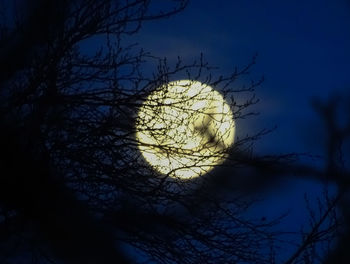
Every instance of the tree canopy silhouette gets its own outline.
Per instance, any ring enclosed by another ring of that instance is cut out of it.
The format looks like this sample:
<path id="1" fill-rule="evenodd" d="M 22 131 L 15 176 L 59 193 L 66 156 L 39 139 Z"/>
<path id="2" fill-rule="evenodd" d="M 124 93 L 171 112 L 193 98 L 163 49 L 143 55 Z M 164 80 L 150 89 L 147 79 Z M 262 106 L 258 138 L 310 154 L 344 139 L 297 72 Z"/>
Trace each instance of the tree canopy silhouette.
<path id="1" fill-rule="evenodd" d="M 255 57 L 244 67 L 235 69 L 229 76 L 216 76 L 214 70 L 201 55 L 195 62 L 185 63 L 180 58 L 174 63 L 168 63 L 166 59 L 156 57 L 127 41 L 129 36 L 137 33 L 145 21 L 166 18 L 182 11 L 187 4 L 186 0 L 169 1 L 159 10 L 157 1 L 140 0 L 124 1 L 105 0 L 101 1 L 52 1 L 37 0 L 23 3 L 11 10 L 17 15 L 9 22 L 4 13 L 0 34 L 0 140 L 1 144 L 0 157 L 0 262 L 15 263 L 17 257 L 45 263 L 130 263 L 138 262 L 173 263 L 273 263 L 277 233 L 271 228 L 279 219 L 271 221 L 261 218 L 249 218 L 244 214 L 254 202 L 238 184 L 231 174 L 267 175 L 306 174 L 317 177 L 321 172 L 287 162 L 295 155 L 255 157 L 252 153 L 252 142 L 269 131 L 263 131 L 237 139 L 232 146 L 225 146 L 216 132 L 205 130 L 214 113 L 204 111 L 202 121 L 195 132 L 207 134 L 200 147 L 216 149 L 214 154 L 226 157 L 225 163 L 213 164 L 214 170 L 191 181 L 184 181 L 172 177 L 171 171 L 160 173 L 148 165 L 139 151 L 140 142 L 135 135 L 140 128 L 135 125 L 139 120 L 137 114 L 145 99 L 156 89 L 163 89 L 166 99 L 169 82 L 181 79 L 200 81 L 220 91 L 229 105 L 235 121 L 256 114 L 249 107 L 258 102 L 254 95 L 254 89 L 261 84 L 261 80 L 238 87 L 232 83 L 248 74 L 255 62 Z M 314 257 L 311 249 L 326 236 L 331 237 L 339 225 L 334 213 L 340 197 L 327 201 L 319 217 L 315 216 L 311 232 L 286 264 Z M 195 154 L 204 152 L 197 149 L 182 149 L 168 143 L 151 147 L 160 147 L 165 154 L 181 153 L 193 160 L 191 167 L 205 167 Z M 148 121 L 140 127 L 156 136 L 171 129 L 166 126 L 155 132 Z M 156 118 L 163 118 L 161 101 L 154 100 L 151 107 Z M 194 110 L 186 104 L 177 105 L 190 116 Z M 183 121 L 179 116 L 168 126 L 179 126 Z M 336 170 L 332 162 L 327 173 L 332 173 Z M 337 148 L 330 146 L 330 160 Z M 212 158 L 204 155 L 203 160 Z"/>

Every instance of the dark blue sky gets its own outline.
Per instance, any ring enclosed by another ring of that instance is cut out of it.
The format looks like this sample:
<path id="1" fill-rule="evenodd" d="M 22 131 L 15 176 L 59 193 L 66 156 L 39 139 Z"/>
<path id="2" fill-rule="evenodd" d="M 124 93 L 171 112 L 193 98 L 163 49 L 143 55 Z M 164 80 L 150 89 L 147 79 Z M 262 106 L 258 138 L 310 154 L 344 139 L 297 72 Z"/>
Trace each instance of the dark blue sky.
<path id="1" fill-rule="evenodd" d="M 256 91 L 261 101 L 258 107 L 261 117 L 253 124 L 256 128 L 278 125 L 278 130 L 269 137 L 274 143 L 263 144 L 265 149 L 273 151 L 313 151 L 318 142 L 304 142 L 313 139 L 304 134 L 310 122 L 316 122 L 314 112 L 309 104 L 312 97 L 326 97 L 336 91 L 350 90 L 350 31 L 350 1 L 346 0 L 298 0 L 290 1 L 268 0 L 209 1 L 193 0 L 185 11 L 169 19 L 146 23 L 136 38 L 142 47 L 158 56 L 165 56 L 172 60 L 178 56 L 190 61 L 198 56 L 202 52 L 210 63 L 220 67 L 220 74 L 232 71 L 233 66 L 244 66 L 257 51 L 259 55 L 252 77 L 264 75 L 266 80 L 261 88 Z"/>
<path id="2" fill-rule="evenodd" d="M 254 150 L 258 153 L 289 153 L 294 152 L 324 155 L 325 134 L 321 120 L 311 105 L 312 98 L 326 99 L 335 94 L 347 95 L 350 100 L 350 0 L 236 0 L 232 1 L 218 0 L 192 0 L 184 11 L 167 19 L 146 22 L 139 33 L 124 39 L 128 42 L 138 42 L 139 46 L 159 57 L 166 57 L 170 63 L 175 62 L 178 56 L 189 63 L 198 58 L 202 52 L 211 65 L 218 66 L 217 75 L 232 73 L 235 66 L 242 67 L 249 63 L 254 54 L 258 53 L 257 63 L 252 72 L 244 81 L 257 80 L 263 75 L 266 81 L 255 91 L 260 103 L 253 108 L 261 114 L 245 121 L 240 120 L 236 122 L 237 135 L 253 134 L 261 129 L 277 126 L 275 131 L 258 141 Z M 317 197 L 322 195 L 323 183 L 308 179 L 291 179 L 283 178 L 273 191 L 265 193 L 264 202 L 257 203 L 249 214 L 258 217 L 264 216 L 269 220 L 284 213 L 290 212 L 278 228 L 283 231 L 292 231 L 299 232 L 302 226 L 308 227 L 308 215 L 304 199 L 305 193 L 309 196 L 311 203 L 315 202 Z M 322 162 L 316 160 L 301 158 L 300 162 L 319 166 Z M 293 253 L 293 248 L 287 246 L 280 257 L 286 258 Z M 153 6 L 154 10 L 162 9 L 167 2 L 157 0 L 161 5 Z M 147 68 L 147 72 L 155 69 Z M 329 188 L 334 191 L 334 185 Z"/>
<path id="3" fill-rule="evenodd" d="M 130 37 L 127 41 L 137 41 L 142 48 L 156 56 L 168 58 L 171 63 L 179 56 L 190 63 L 202 53 L 210 64 L 220 68 L 215 72 L 219 75 L 231 73 L 235 66 L 242 67 L 249 63 L 254 54 L 258 53 L 257 63 L 254 67 L 251 75 L 244 80 L 258 79 L 264 74 L 265 82 L 255 91 L 261 102 L 253 108 L 261 114 L 243 122 L 239 120 L 236 122 L 238 135 L 253 134 L 261 129 L 277 126 L 276 130 L 259 141 L 256 145 L 255 152 L 263 153 L 307 152 L 311 154 L 323 154 L 324 138 L 322 123 L 310 104 L 312 97 L 326 98 L 337 93 L 345 93 L 350 99 L 350 0 L 191 0 L 188 7 L 182 12 L 167 19 L 146 22 L 139 33 Z M 323 189 L 322 183 L 306 179 L 284 179 L 273 192 L 268 192 L 265 201 L 256 204 L 250 214 L 259 218 L 264 216 L 269 220 L 284 213 L 289 212 L 280 228 L 284 231 L 300 231 L 301 224 L 307 226 L 307 214 L 303 198 L 306 192 L 313 202 Z M 282 254 L 285 257 L 293 251 L 291 247 Z M 85 48 L 92 49 L 89 43 Z M 155 0 L 163 4 L 163 0 Z M 96 45 L 96 39 L 91 42 Z"/>
<path id="4" fill-rule="evenodd" d="M 157 56 L 168 57 L 170 61 L 179 56 L 190 62 L 202 52 L 210 64 L 221 67 L 217 74 L 228 73 L 236 66 L 242 66 L 249 62 L 254 53 L 258 53 L 257 63 L 251 77 L 258 78 L 263 74 L 266 80 L 256 92 L 261 101 L 256 109 L 261 113 L 258 118 L 254 118 L 243 124 L 237 123 L 237 131 L 242 134 L 251 133 L 262 128 L 270 128 L 277 125 L 277 130 L 258 142 L 256 151 L 265 153 L 306 152 L 313 154 L 323 154 L 324 141 L 322 123 L 310 104 L 312 98 L 318 97 L 324 99 L 336 93 L 350 93 L 350 0 L 293 0 L 288 1 L 274 0 L 246 0 L 228 1 L 192 0 L 185 11 L 168 19 L 146 23 L 140 33 L 134 38 L 144 48 Z M 268 196 L 266 202 L 256 208 L 255 213 L 276 216 L 282 212 L 290 211 L 284 226 L 298 232 L 307 219 L 303 197 L 305 192 L 313 198 L 322 192 L 322 185 L 318 182 L 297 179 L 299 180 L 286 180 L 286 184 Z"/>
<path id="5" fill-rule="evenodd" d="M 249 63 L 254 54 L 258 53 L 257 63 L 254 67 L 252 74 L 244 80 L 256 79 L 264 75 L 266 81 L 255 91 L 261 102 L 253 108 L 261 114 L 244 122 L 237 120 L 237 135 L 253 134 L 261 129 L 277 126 L 275 131 L 258 141 L 254 150 L 259 153 L 283 153 L 296 152 L 322 155 L 325 143 L 322 123 L 310 104 L 312 98 L 319 97 L 324 99 L 336 93 L 350 95 L 350 0 L 191 0 L 187 8 L 182 12 L 167 19 L 145 22 L 140 32 L 125 40 L 132 42 L 136 41 L 144 49 L 159 57 L 167 57 L 171 63 L 179 56 L 186 62 L 191 62 L 203 53 L 206 59 L 211 65 L 218 66 L 217 75 L 228 74 L 237 66 L 242 67 Z M 251 216 L 266 217 L 268 221 L 284 213 L 290 212 L 279 228 L 284 231 L 299 231 L 302 225 L 307 226 L 308 217 L 304 201 L 305 192 L 313 201 L 322 193 L 323 185 L 319 182 L 307 179 L 283 179 L 276 189 L 267 193 L 263 202 L 257 203 L 249 213 Z M 286 258 L 294 250 L 288 246 L 281 255 Z M 90 45 L 98 43 L 96 39 L 84 46 L 89 53 L 92 49 Z M 301 161 L 314 164 L 310 159 Z M 165 4 L 163 0 L 155 0 L 159 3 Z M 163 8 L 154 6 L 155 10 Z"/>

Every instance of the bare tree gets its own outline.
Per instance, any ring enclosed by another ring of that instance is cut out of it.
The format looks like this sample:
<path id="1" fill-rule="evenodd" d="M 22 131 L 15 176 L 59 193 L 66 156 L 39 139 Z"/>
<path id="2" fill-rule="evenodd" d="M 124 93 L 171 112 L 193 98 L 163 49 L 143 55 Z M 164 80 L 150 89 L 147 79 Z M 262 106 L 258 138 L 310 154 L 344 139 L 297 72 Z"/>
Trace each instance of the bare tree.
<path id="1" fill-rule="evenodd" d="M 124 247 L 132 247 L 132 252 L 139 252 L 139 260 L 151 260 L 161 263 L 192 263 L 197 262 L 218 263 L 247 262 L 264 263 L 268 261 L 260 251 L 272 236 L 267 230 L 271 223 L 249 221 L 240 216 L 250 203 L 238 195 L 219 194 L 211 181 L 210 175 L 197 182 L 182 182 L 165 175 L 161 176 L 143 161 L 137 148 L 139 143 L 135 138 L 136 111 L 150 92 L 165 86 L 170 80 L 182 77 L 192 80 L 200 80 L 216 88 L 221 88 L 227 99 L 231 92 L 228 88 L 239 76 L 247 74 L 254 61 L 243 69 L 235 71 L 231 76 L 214 78 L 210 76 L 211 67 L 202 59 L 186 65 L 180 60 L 172 67 L 164 60 L 154 57 L 133 45 L 124 43 L 124 38 L 137 32 L 144 21 L 166 17 L 177 13 L 185 7 L 187 1 L 173 1 L 173 8 L 152 13 L 152 1 L 35 1 L 28 12 L 20 11 L 26 7 L 19 5 L 16 20 L 10 25 L 4 23 L 1 39 L 1 146 L 1 204 L 2 208 L 1 239 L 3 261 L 11 260 L 14 255 L 32 254 L 50 262 L 61 261 L 65 263 L 103 263 L 128 262 Z M 245 109 L 256 101 L 252 98 L 242 103 L 231 100 L 235 119 L 243 117 Z M 99 43 L 98 47 L 90 45 L 88 51 L 84 53 L 83 46 L 93 39 Z M 252 92 L 259 82 L 234 92 Z M 143 71 L 145 65 L 155 66 L 154 73 L 146 75 Z M 238 147 L 250 139 L 245 139 L 237 142 Z M 227 148 L 218 152 L 235 151 Z"/>
<path id="2" fill-rule="evenodd" d="M 230 76 L 218 76 L 202 56 L 192 63 L 184 63 L 180 58 L 173 64 L 149 54 L 134 44 L 128 43 L 128 36 L 137 33 L 145 21 L 164 18 L 176 14 L 185 8 L 187 0 L 168 1 L 162 10 L 157 9 L 157 1 L 140 0 L 124 1 L 105 0 L 101 1 L 38 1 L 24 2 L 13 8 L 16 15 L 12 22 L 6 22 L 5 13 L 0 32 L 0 125 L 0 167 L 0 254 L 2 263 L 13 263 L 18 256 L 42 263 L 124 263 L 130 262 L 179 263 L 274 263 L 274 247 L 277 235 L 271 227 L 280 220 L 248 219 L 244 214 L 254 202 L 255 197 L 247 196 L 242 188 L 237 188 L 230 175 L 234 173 L 247 173 L 241 167 L 253 169 L 253 174 L 276 176 L 295 174 L 318 177 L 322 172 L 287 162 L 293 155 L 255 157 L 252 152 L 252 142 L 269 131 L 264 131 L 236 140 L 233 146 L 225 146 L 215 132 L 205 129 L 214 112 L 203 112 L 203 122 L 196 127 L 196 133 L 204 133 L 206 140 L 201 147 L 215 149 L 214 154 L 228 159 L 223 163 L 211 164 L 216 168 L 204 176 L 188 181 L 183 181 L 173 177 L 171 173 L 159 173 L 146 163 L 139 151 L 140 143 L 135 135 L 140 128 L 137 113 L 148 96 L 157 89 L 163 89 L 166 98 L 168 82 L 179 79 L 198 80 L 220 91 L 230 106 L 235 121 L 254 114 L 249 107 L 255 104 L 254 90 L 262 80 L 238 88 L 231 85 L 239 78 L 248 74 L 255 62 L 255 57 L 246 67 L 236 69 Z M 315 243 L 323 240 L 325 234 L 331 236 L 335 229 L 334 209 L 339 199 L 327 201 L 327 209 L 312 223 L 310 235 L 304 235 L 304 241 L 287 263 L 295 263 L 308 254 Z M 159 144 L 150 148 L 161 148 L 165 154 L 182 153 L 194 161 L 191 167 L 205 166 L 195 156 L 201 149 L 192 150 Z M 164 118 L 159 110 L 162 102 L 156 100 L 150 105 L 156 118 Z M 185 104 L 179 104 L 180 109 L 190 115 L 194 111 Z M 142 129 L 150 131 L 152 127 L 143 122 Z M 179 116 L 172 125 L 179 125 L 183 121 Z M 165 127 L 156 133 L 168 133 Z"/>

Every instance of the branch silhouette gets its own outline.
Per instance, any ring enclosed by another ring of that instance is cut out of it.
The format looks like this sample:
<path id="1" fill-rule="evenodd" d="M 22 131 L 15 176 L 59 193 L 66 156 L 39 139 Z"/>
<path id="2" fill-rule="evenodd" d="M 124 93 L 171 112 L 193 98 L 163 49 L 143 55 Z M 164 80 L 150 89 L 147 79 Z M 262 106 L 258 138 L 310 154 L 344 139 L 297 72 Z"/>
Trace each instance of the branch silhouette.
<path id="1" fill-rule="evenodd" d="M 343 141 L 350 136 L 350 125 L 341 129 L 334 124 L 337 100 L 328 105 L 318 104 L 317 108 L 324 118 L 329 134 L 326 170 L 303 165 L 294 159 L 304 155 L 296 154 L 255 156 L 252 151 L 252 143 L 271 131 L 265 130 L 236 140 L 232 147 L 227 147 L 216 131 L 209 127 L 213 113 L 204 113 L 203 123 L 193 128 L 205 138 L 202 148 L 215 146 L 216 155 L 225 155 L 228 159 L 209 173 L 191 181 L 185 182 L 157 172 L 146 163 L 139 151 L 140 142 L 135 139 L 137 111 L 150 93 L 159 89 L 167 96 L 166 84 L 177 79 L 198 80 L 221 91 L 231 108 L 235 122 L 256 114 L 250 108 L 258 102 L 253 92 L 264 79 L 241 86 L 234 82 L 247 75 L 255 63 L 256 55 L 247 65 L 227 76 L 216 76 L 215 68 L 210 66 L 201 55 L 196 61 L 186 63 L 180 59 L 173 63 L 154 56 L 128 42 L 128 36 L 135 34 L 140 30 L 142 23 L 175 15 L 186 7 L 187 0 L 167 1 L 163 10 L 157 11 L 157 1 L 140 0 L 124 1 L 103 0 L 43 1 L 24 1 L 15 12 L 12 23 L 1 22 L 0 51 L 0 262 L 14 263 L 17 257 L 28 260 L 28 253 L 43 263 L 132 263 L 136 262 L 169 263 L 276 263 L 273 256 L 277 250 L 273 245 L 280 241 L 273 227 L 283 219 L 250 218 L 245 215 L 255 201 L 250 188 L 257 190 L 284 177 L 305 177 L 337 184 L 342 195 L 326 204 L 322 215 L 314 221 L 309 232 L 286 263 L 303 263 L 305 255 L 317 263 L 309 250 L 326 237 L 331 238 L 342 226 L 333 220 L 335 210 L 342 209 L 345 227 L 349 226 L 347 205 L 348 201 L 349 172 L 341 166 L 343 158 L 339 151 Z M 202 167 L 200 161 L 211 156 L 198 157 L 198 151 L 179 148 L 173 145 L 158 146 L 165 154 L 184 153 L 195 161 L 191 166 L 184 164 L 184 168 Z M 339 239 L 338 246 L 325 253 L 328 263 L 348 256 L 344 246 L 350 238 L 347 228 Z M 167 133 L 167 128 L 152 129 L 144 123 L 144 128 L 154 135 Z M 236 179 L 241 174 L 252 182 L 248 186 Z M 194 110 L 184 104 L 178 106 L 190 116 Z M 172 126 L 180 125 L 184 120 L 176 119 Z M 156 109 L 161 106 L 158 102 L 148 107 Z M 161 113 L 154 111 L 157 117 L 162 118 Z"/>

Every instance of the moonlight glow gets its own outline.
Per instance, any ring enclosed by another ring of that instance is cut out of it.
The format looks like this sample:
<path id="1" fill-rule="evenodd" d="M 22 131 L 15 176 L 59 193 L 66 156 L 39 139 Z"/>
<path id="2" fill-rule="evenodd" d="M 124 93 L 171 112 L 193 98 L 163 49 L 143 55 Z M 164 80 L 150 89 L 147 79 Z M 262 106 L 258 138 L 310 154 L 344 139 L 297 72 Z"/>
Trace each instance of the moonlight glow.
<path id="1" fill-rule="evenodd" d="M 142 105 L 139 110 L 136 128 L 136 138 L 139 144 L 139 148 L 146 161 L 157 171 L 162 174 L 166 174 L 176 178 L 187 179 L 199 176 L 209 171 L 215 166 L 223 162 L 227 155 L 226 152 L 227 148 L 231 146 L 234 140 L 234 125 L 233 116 L 229 106 L 225 101 L 222 95 L 209 86 L 196 81 L 182 80 L 169 83 L 159 88 L 149 95 Z"/>

